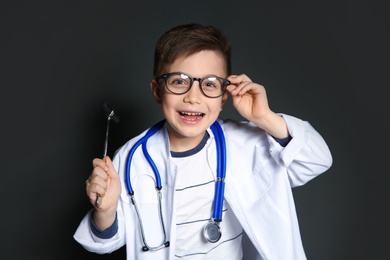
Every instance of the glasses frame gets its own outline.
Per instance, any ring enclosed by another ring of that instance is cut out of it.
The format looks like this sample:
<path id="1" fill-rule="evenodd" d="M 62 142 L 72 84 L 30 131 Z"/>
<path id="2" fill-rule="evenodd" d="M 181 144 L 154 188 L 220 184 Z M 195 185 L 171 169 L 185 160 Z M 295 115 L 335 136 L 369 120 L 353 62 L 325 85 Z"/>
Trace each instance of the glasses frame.
<path id="1" fill-rule="evenodd" d="M 197 81 L 199 82 L 199 86 L 202 93 L 204 95 L 209 98 L 217 98 L 222 96 L 226 91 L 226 87 L 231 84 L 231 82 L 225 78 L 213 75 L 206 76 L 201 78 L 196 78 L 182 72 L 172 72 L 170 73 L 166 73 L 156 78 L 157 80 L 164 79 L 165 86 L 167 90 L 174 94 L 179 95 L 181 95 L 187 93 L 192 87 L 194 82 Z M 168 86 L 167 82 L 167 78 L 172 75 L 180 75 L 183 74 L 187 76 L 190 80 L 190 86 L 186 91 L 182 93 L 178 93 L 171 90 Z M 223 89 L 221 94 L 217 96 L 210 96 L 205 93 L 202 88 L 202 82 L 210 77 L 214 77 L 223 81 Z"/>

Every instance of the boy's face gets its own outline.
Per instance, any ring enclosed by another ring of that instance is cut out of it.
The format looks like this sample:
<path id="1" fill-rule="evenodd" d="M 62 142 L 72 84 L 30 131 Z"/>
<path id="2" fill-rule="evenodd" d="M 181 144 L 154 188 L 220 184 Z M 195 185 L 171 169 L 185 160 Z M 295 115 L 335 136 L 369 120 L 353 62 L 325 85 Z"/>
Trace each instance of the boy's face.
<path id="1" fill-rule="evenodd" d="M 168 123 L 168 134 L 169 134 L 171 150 L 176 152 L 185 151 L 193 148 L 199 144 L 205 133 L 205 130 L 217 119 L 222 108 L 228 97 L 226 93 L 222 96 L 217 98 L 211 98 L 207 97 L 202 93 L 199 85 L 199 81 L 194 81 L 193 85 L 187 93 L 179 95 L 171 93 L 165 86 L 164 80 L 160 80 L 158 84 L 154 79 L 150 85 L 157 102 L 161 105 L 163 113 Z M 200 78 L 213 75 L 214 76 L 227 77 L 226 67 L 225 62 L 221 55 L 213 51 L 202 51 L 185 58 L 180 58 L 170 65 L 164 73 L 178 72 L 182 72 L 196 78 Z"/>

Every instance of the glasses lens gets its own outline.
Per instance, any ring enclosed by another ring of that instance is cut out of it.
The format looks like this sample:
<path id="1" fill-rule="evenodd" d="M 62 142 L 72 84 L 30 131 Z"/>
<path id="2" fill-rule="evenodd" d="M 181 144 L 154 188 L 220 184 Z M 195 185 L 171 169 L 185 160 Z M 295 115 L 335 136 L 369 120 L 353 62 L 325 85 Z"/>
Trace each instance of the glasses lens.
<path id="1" fill-rule="evenodd" d="M 205 96 L 212 98 L 220 97 L 225 91 L 226 86 L 231 83 L 227 80 L 220 77 L 215 76 L 211 76 L 205 77 L 201 79 L 196 78 L 194 79 L 188 75 L 181 73 L 171 73 L 169 74 L 165 74 L 162 76 L 165 80 L 166 86 L 169 91 L 175 94 L 183 94 L 188 92 L 191 87 L 194 80 L 200 82 L 202 91 Z"/>
<path id="2" fill-rule="evenodd" d="M 225 88 L 224 81 L 223 79 L 215 76 L 210 76 L 212 77 L 203 78 L 201 87 L 205 95 L 211 97 L 217 97 L 223 94 Z"/>
<path id="3" fill-rule="evenodd" d="M 168 89 L 172 92 L 178 94 L 186 93 L 191 86 L 191 79 L 187 75 L 180 73 L 172 73 L 174 74 L 170 74 L 166 79 L 166 84 Z"/>

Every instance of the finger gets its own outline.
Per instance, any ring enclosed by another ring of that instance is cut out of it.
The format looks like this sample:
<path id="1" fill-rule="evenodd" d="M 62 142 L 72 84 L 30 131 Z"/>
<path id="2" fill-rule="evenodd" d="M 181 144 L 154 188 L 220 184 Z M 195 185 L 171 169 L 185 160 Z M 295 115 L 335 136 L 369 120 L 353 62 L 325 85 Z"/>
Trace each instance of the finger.
<path id="1" fill-rule="evenodd" d="M 241 75 L 231 75 L 226 78 L 233 84 L 237 84 L 236 85 L 241 83 L 245 81 L 251 81 L 251 80 L 248 76 L 244 74 L 239 74 Z"/>
<path id="2" fill-rule="evenodd" d="M 111 158 L 108 156 L 104 157 L 107 168 L 106 174 L 111 178 L 115 177 L 114 178 L 118 177 L 118 175 L 112 162 Z"/>
<path id="3" fill-rule="evenodd" d="M 244 74 L 242 74 L 237 76 L 236 75 L 232 75 L 228 77 L 228 79 L 232 85 L 235 85 L 237 87 L 242 87 L 242 84 L 252 83 L 251 79 Z"/>
<path id="4" fill-rule="evenodd" d="M 228 85 L 226 88 L 226 90 L 230 93 L 231 93 L 236 89 L 236 85 L 230 84 L 232 85 Z"/>
<path id="5" fill-rule="evenodd" d="M 233 89 L 232 88 L 230 93 L 234 96 L 237 95 L 243 95 L 247 92 L 252 89 L 252 82 L 248 81 L 243 81 L 245 82 L 242 82 Z"/>
<path id="6" fill-rule="evenodd" d="M 104 197 L 105 194 L 107 189 L 107 182 L 102 179 L 99 177 L 94 177 L 96 178 L 91 178 L 90 180 L 86 182 L 86 190 L 88 197 L 92 200 L 96 200 L 96 197 L 99 196 Z"/>
<path id="7" fill-rule="evenodd" d="M 108 168 L 105 161 L 104 160 L 99 158 L 95 158 L 94 160 L 93 158 L 92 164 L 93 168 L 99 167 L 106 171 L 108 170 Z"/>
<path id="8" fill-rule="evenodd" d="M 96 184 L 92 184 L 91 181 L 92 178 L 88 178 L 86 182 L 86 193 L 92 204 L 94 205 L 94 203 L 99 195 L 97 192 L 97 190 L 99 190 Z"/>
<path id="9" fill-rule="evenodd" d="M 103 179 L 105 182 L 108 178 L 108 176 L 107 171 L 99 167 L 97 167 L 93 169 L 90 177 L 90 182 L 96 182 L 96 180 L 101 179 Z"/>
<path id="10" fill-rule="evenodd" d="M 114 167 L 111 160 L 107 155 L 103 160 L 98 158 L 93 160 L 93 164 L 95 168 L 93 170 L 89 178 L 87 179 L 86 184 L 90 191 L 94 192 L 101 193 L 101 188 L 106 189 L 109 179 L 113 177 L 118 177 Z"/>
<path id="11" fill-rule="evenodd" d="M 106 180 L 97 175 L 93 176 L 91 174 L 91 176 L 86 182 L 86 186 L 87 192 L 100 192 L 107 187 L 107 183 Z"/>
<path id="12" fill-rule="evenodd" d="M 92 173 L 88 179 L 87 178 L 86 185 L 87 191 L 94 192 L 101 192 L 101 188 L 104 188 L 104 190 L 107 186 L 108 176 L 106 172 L 102 169 L 98 167 L 96 167 L 92 172 Z"/>
<path id="13" fill-rule="evenodd" d="M 91 183 L 89 184 L 101 187 L 105 189 L 107 186 L 108 177 L 106 173 L 105 177 L 98 176 L 98 175 L 93 178 L 91 178 Z"/>

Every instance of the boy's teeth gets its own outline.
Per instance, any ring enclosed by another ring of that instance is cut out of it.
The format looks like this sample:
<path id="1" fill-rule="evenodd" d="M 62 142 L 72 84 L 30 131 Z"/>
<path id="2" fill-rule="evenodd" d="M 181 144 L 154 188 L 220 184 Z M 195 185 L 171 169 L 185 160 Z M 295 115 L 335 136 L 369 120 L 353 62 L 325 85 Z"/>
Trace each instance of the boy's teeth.
<path id="1" fill-rule="evenodd" d="M 199 116 L 202 114 L 200 113 L 193 113 L 183 112 L 179 112 L 183 115 L 187 115 L 194 116 L 198 115 Z"/>
<path id="2" fill-rule="evenodd" d="M 180 114 L 182 117 L 186 117 L 187 120 L 194 120 L 202 118 L 204 114 L 202 113 L 194 113 L 184 112 L 180 112 Z"/>

